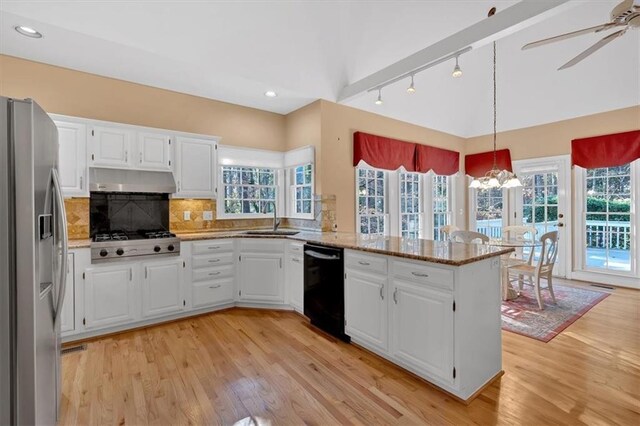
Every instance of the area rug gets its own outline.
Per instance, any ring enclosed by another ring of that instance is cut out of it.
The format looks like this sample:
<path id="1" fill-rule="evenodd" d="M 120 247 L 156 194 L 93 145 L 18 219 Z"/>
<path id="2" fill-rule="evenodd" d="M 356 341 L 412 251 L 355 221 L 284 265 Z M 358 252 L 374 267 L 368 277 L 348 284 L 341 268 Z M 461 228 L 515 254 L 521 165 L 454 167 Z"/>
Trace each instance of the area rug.
<path id="1" fill-rule="evenodd" d="M 576 287 L 563 286 L 555 284 L 554 288 L 557 304 L 553 303 L 548 291 L 542 290 L 544 309 L 540 310 L 537 303 L 533 289 L 525 286 L 519 297 L 513 300 L 502 302 L 502 329 L 545 342 L 548 342 L 610 294 Z"/>

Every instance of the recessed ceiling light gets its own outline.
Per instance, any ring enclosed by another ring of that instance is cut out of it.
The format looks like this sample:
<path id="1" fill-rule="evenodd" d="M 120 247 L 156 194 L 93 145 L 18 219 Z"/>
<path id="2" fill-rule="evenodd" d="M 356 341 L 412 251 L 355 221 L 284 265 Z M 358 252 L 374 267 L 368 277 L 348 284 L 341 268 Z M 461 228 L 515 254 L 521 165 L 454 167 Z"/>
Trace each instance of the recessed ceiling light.
<path id="1" fill-rule="evenodd" d="M 33 38 L 42 38 L 43 36 L 41 33 L 34 29 L 30 27 L 26 26 L 17 26 L 15 27 L 14 27 L 17 32 L 25 36 Z"/>
<path id="2" fill-rule="evenodd" d="M 275 91 L 269 90 L 264 93 L 264 95 L 268 97 L 273 98 L 277 96 L 277 93 Z"/>

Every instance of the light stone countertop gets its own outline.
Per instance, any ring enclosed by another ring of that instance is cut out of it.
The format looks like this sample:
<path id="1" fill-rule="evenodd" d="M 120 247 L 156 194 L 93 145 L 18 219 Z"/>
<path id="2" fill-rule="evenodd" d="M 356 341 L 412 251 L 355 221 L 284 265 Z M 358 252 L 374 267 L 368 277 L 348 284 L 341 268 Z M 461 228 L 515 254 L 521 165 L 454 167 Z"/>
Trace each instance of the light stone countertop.
<path id="1" fill-rule="evenodd" d="M 211 232 L 181 233 L 176 235 L 183 241 L 192 241 L 225 238 L 281 238 L 341 248 L 357 250 L 374 253 L 455 266 L 463 265 L 513 252 L 513 248 L 474 244 L 454 243 L 447 241 L 438 241 L 419 239 L 380 236 L 340 232 L 320 232 L 304 231 L 292 236 L 277 236 L 251 235 L 244 233 L 247 231 L 215 231 Z M 69 240 L 69 249 L 90 247 L 90 239 Z"/>

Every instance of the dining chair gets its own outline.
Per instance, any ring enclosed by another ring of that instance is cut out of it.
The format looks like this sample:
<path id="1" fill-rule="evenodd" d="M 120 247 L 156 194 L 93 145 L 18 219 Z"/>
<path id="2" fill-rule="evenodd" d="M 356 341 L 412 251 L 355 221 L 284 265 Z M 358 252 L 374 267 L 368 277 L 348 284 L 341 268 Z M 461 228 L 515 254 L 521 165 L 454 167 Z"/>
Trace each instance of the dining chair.
<path id="1" fill-rule="evenodd" d="M 447 225 L 440 227 L 437 231 L 444 237 L 443 240 L 449 240 L 452 232 L 459 230 L 459 228 L 453 225 Z"/>
<path id="2" fill-rule="evenodd" d="M 529 241 L 534 242 L 537 234 L 537 230 L 534 226 L 516 225 L 511 225 L 502 227 L 502 238 L 517 241 L 525 242 Z M 523 247 L 515 247 L 515 251 L 508 256 L 509 266 L 518 263 L 526 263 L 531 264 L 534 256 L 534 249 L 531 248 L 527 259 L 525 261 L 523 254 Z"/>
<path id="3" fill-rule="evenodd" d="M 489 238 L 487 235 L 474 231 L 456 230 L 451 233 L 450 236 L 451 241 L 456 242 L 473 243 L 477 240 L 479 240 L 481 244 L 485 244 L 489 242 Z"/>
<path id="4" fill-rule="evenodd" d="M 507 267 L 509 283 L 518 282 L 521 291 L 525 284 L 534 288 L 534 292 L 540 309 L 544 309 L 544 305 L 541 297 L 541 279 L 547 280 L 547 287 L 543 288 L 548 290 L 554 303 L 556 302 L 552 284 L 552 274 L 554 265 L 557 258 L 558 250 L 558 231 L 551 231 L 541 236 L 540 241 L 542 244 L 540 256 L 536 265 L 524 264 L 519 264 Z M 525 283 L 525 275 L 529 280 Z"/>

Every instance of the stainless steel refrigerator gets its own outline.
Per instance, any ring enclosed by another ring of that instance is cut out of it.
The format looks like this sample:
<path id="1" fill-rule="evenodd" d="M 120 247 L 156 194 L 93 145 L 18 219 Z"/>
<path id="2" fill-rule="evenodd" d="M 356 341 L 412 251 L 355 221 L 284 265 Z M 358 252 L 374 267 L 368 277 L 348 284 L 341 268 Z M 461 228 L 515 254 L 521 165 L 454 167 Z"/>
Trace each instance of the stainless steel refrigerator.
<path id="1" fill-rule="evenodd" d="M 0 97 L 0 424 L 56 424 L 60 400 L 60 318 L 66 283 L 67 239 L 64 205 L 58 177 L 58 136 L 56 127 L 48 115 L 33 100 L 19 100 Z"/>

